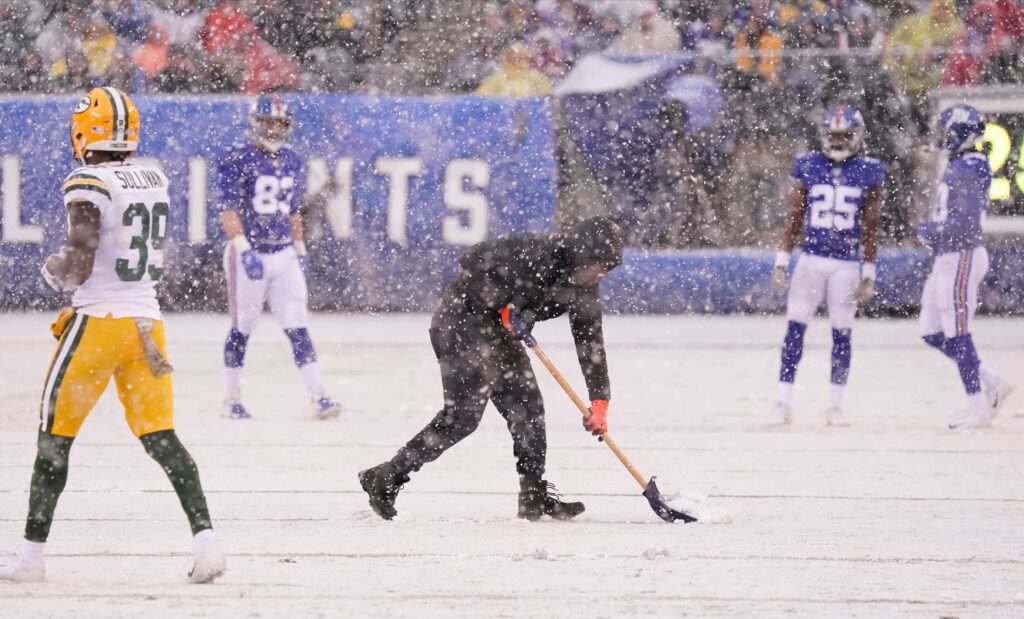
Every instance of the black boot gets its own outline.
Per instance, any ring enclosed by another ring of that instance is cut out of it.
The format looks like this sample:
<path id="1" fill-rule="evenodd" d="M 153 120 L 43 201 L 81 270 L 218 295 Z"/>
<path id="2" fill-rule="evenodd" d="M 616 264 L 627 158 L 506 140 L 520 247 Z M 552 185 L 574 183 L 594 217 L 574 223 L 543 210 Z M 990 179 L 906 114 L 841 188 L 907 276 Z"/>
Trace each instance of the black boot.
<path id="1" fill-rule="evenodd" d="M 518 517 L 532 521 L 536 521 L 545 514 L 555 519 L 564 520 L 571 519 L 586 510 L 583 502 L 562 502 L 553 484 L 549 483 L 538 477 L 520 475 L 520 482 L 519 508 Z"/>
<path id="2" fill-rule="evenodd" d="M 520 475 L 520 489 L 518 507 L 518 517 L 531 521 L 536 521 L 540 519 L 544 511 L 544 504 L 546 484 L 539 476 L 532 476 Z"/>
<path id="3" fill-rule="evenodd" d="M 393 464 L 389 461 L 363 471 L 358 474 L 361 486 L 369 497 L 369 503 L 374 512 L 385 520 L 391 520 L 398 514 L 394 506 L 399 491 L 410 479 L 407 474 L 398 472 Z"/>
<path id="4" fill-rule="evenodd" d="M 543 503 L 543 513 L 557 520 L 566 520 L 571 519 L 585 511 L 585 505 L 581 502 L 563 502 L 557 490 L 553 484 L 545 482 L 546 487 L 546 491 Z"/>

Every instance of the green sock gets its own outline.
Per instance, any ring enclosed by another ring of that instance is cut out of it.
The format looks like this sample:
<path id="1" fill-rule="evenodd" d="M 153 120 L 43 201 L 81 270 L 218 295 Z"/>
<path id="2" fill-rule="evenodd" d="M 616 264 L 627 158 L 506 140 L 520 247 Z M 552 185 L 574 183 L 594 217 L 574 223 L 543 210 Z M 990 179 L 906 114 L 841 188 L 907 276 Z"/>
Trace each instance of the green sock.
<path id="1" fill-rule="evenodd" d="M 171 482 L 189 521 L 193 534 L 212 527 L 206 500 L 202 489 L 196 464 L 173 430 L 166 430 L 143 435 L 140 439 L 148 455 L 161 465 Z"/>
<path id="2" fill-rule="evenodd" d="M 40 429 L 37 440 L 37 454 L 34 466 L 30 489 L 29 508 L 25 531 L 25 539 L 34 542 L 45 542 L 49 534 L 58 500 L 66 485 L 69 463 L 69 454 L 74 438 L 55 436 Z"/>

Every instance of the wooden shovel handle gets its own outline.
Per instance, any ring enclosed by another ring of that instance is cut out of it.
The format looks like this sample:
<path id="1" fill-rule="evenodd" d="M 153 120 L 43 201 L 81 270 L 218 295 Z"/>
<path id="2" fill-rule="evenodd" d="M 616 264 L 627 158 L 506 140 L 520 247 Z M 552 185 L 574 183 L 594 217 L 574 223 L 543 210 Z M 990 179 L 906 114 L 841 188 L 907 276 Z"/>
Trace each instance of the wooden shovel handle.
<path id="1" fill-rule="evenodd" d="M 535 355 L 548 370 L 583 415 L 584 419 L 589 418 L 591 414 L 589 408 L 583 400 L 579 397 L 536 342 L 528 342 L 528 347 L 533 351 Z M 602 440 L 615 455 L 642 488 L 646 489 L 648 481 L 633 465 L 617 445 L 607 432 L 601 435 Z"/>

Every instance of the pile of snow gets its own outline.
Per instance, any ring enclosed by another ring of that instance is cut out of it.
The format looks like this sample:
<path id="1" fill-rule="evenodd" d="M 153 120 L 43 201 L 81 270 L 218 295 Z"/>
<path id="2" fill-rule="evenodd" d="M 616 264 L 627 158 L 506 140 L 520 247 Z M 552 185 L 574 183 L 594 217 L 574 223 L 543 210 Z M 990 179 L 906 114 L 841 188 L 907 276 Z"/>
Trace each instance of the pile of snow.
<path id="1" fill-rule="evenodd" d="M 732 517 L 722 509 L 710 504 L 707 496 L 701 494 L 672 492 L 661 495 L 665 502 L 671 508 L 696 518 L 699 523 L 708 524 L 728 524 L 732 522 Z"/>

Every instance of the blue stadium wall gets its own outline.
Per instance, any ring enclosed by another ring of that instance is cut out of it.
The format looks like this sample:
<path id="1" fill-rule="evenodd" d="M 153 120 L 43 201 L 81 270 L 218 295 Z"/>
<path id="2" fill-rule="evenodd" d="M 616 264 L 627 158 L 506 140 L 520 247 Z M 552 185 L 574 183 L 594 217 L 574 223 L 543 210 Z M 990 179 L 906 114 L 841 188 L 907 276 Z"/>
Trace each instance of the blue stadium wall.
<path id="1" fill-rule="evenodd" d="M 776 252 L 757 250 L 712 250 L 708 251 L 628 251 L 623 266 L 608 276 L 602 287 L 607 311 L 627 313 L 777 313 L 784 310 L 786 296 L 770 287 L 770 276 Z M 904 315 L 917 310 L 925 280 L 933 262 L 928 250 L 882 249 L 879 256 L 876 296 L 866 309 L 871 313 Z M 990 254 L 991 267 L 983 281 L 980 292 L 981 312 L 1024 315 L 1024 251 L 1016 249 L 991 249 Z"/>
<path id="2" fill-rule="evenodd" d="M 484 238 L 527 231 L 540 232 L 552 230 L 557 199 L 555 139 L 550 103 L 535 98 L 515 101 L 474 98 L 388 98 L 326 95 L 287 97 L 297 115 L 293 145 L 310 164 L 311 185 L 332 178 L 340 188 L 331 204 L 322 235 L 311 246 L 310 290 L 312 306 L 322 309 L 430 310 L 455 270 L 457 256 L 466 246 Z M 137 156 L 158 158 L 172 183 L 172 220 L 167 248 L 168 268 L 160 290 L 166 306 L 175 309 L 215 309 L 224 305 L 220 255 L 223 242 L 217 222 L 214 158 L 232 143 L 245 138 L 246 99 L 239 97 L 155 97 L 136 98 L 143 120 L 143 145 Z M 11 97 L 0 100 L 0 307 L 4 309 L 53 308 L 68 300 L 46 288 L 38 274 L 43 258 L 61 245 L 67 228 L 59 191 L 62 180 L 74 168 L 67 144 L 67 119 L 76 97 Z M 631 252 L 603 286 L 607 309 L 614 312 L 693 313 L 780 312 L 785 299 L 768 285 L 773 253 L 753 250 Z M 926 251 L 889 251 L 880 255 L 878 295 L 870 310 L 902 312 L 915 309 L 930 261 Z M 983 309 L 1001 313 L 1024 313 L 1024 253 L 1013 250 L 992 251 L 992 268 L 982 287 Z"/>

